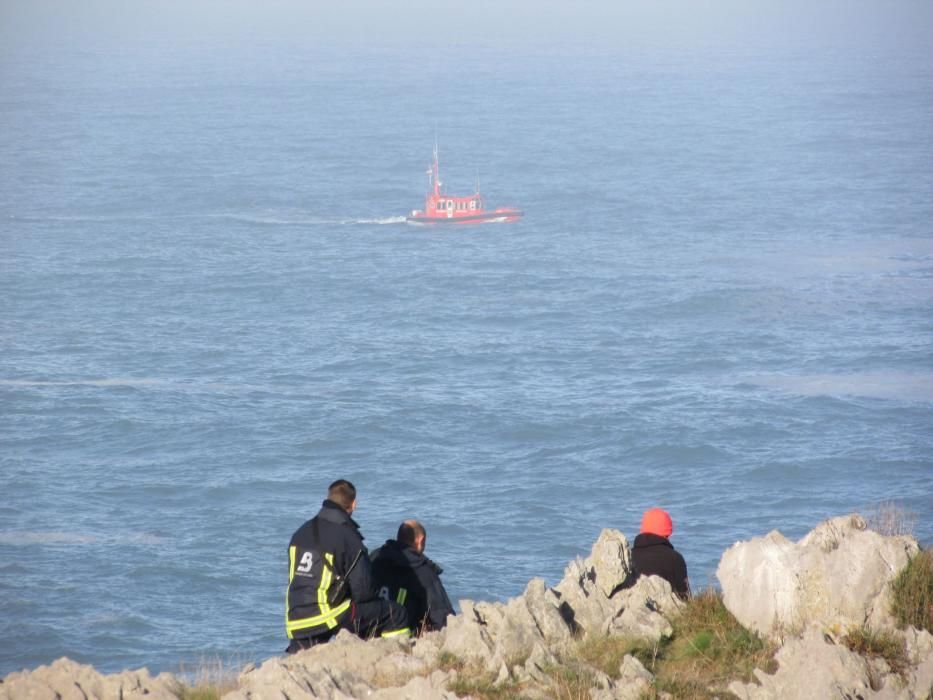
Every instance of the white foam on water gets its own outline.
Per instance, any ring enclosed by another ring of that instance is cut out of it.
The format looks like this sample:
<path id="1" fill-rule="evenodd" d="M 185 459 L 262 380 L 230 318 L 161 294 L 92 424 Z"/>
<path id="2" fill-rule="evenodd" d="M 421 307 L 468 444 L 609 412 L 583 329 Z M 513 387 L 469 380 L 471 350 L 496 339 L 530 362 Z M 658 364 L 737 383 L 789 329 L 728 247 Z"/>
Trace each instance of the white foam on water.
<path id="1" fill-rule="evenodd" d="M 231 384 L 212 382 L 200 383 L 150 378 L 104 378 L 100 379 L 56 380 L 8 379 L 0 379 L 0 387 L 95 387 L 104 388 L 119 387 L 163 389 L 177 391 L 207 391 L 232 392 L 255 391 L 275 391 L 275 388 L 246 384 Z"/>
<path id="2" fill-rule="evenodd" d="M 252 223 L 264 225 L 278 225 L 285 226 L 308 225 L 312 226 L 319 225 L 391 225 L 406 222 L 406 216 L 396 216 L 361 218 L 323 218 L 303 216 L 284 217 L 280 216 L 262 216 L 242 214 L 217 213 L 200 215 L 197 218 L 219 219 L 247 223 Z"/>
<path id="3" fill-rule="evenodd" d="M 390 216 L 392 217 L 387 217 L 368 219 L 355 219 L 342 221 L 341 224 L 369 224 L 386 225 L 397 224 L 406 222 L 406 216 Z"/>
<path id="4" fill-rule="evenodd" d="M 149 532 L 118 534 L 104 537 L 86 534 L 60 531 L 0 531 L 0 545 L 19 546 L 53 545 L 66 544 L 70 545 L 89 544 L 104 542 L 143 545 L 149 546 L 165 544 L 169 538 Z"/>
<path id="5" fill-rule="evenodd" d="M 193 215 L 191 218 L 217 219 L 245 223 L 251 223 L 264 225 L 283 226 L 310 225 L 336 225 L 344 223 L 339 219 L 320 218 L 301 216 L 292 217 L 270 216 L 262 216 L 247 214 L 214 213 L 210 214 Z"/>
<path id="6" fill-rule="evenodd" d="M 858 396 L 862 397 L 926 402 L 933 401 L 933 373 L 910 373 L 909 372 L 872 372 L 848 374 L 780 375 L 771 375 L 748 378 L 751 383 L 806 396 Z"/>
<path id="7" fill-rule="evenodd" d="M 57 544 L 86 544 L 95 542 L 98 538 L 88 535 L 58 531 L 17 532 L 3 531 L 0 535 L 0 545 L 23 546 Z"/>
<path id="8" fill-rule="evenodd" d="M 164 383 L 159 380 L 153 379 L 110 378 L 112 379 L 76 380 L 12 380 L 0 379 L 0 386 L 48 386 L 52 387 L 63 386 L 100 386 L 104 387 L 115 386 L 154 386 Z"/>

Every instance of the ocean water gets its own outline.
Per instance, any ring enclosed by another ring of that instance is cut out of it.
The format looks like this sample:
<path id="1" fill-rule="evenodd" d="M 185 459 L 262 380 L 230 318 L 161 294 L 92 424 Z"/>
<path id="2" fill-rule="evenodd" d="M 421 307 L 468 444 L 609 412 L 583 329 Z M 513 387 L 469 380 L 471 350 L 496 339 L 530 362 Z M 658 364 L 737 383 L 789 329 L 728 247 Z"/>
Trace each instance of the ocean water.
<path id="1" fill-rule="evenodd" d="M 400 47 L 344 51 L 257 42 L 245 51 L 187 43 L 5 50 L 0 68 L 0 622 L 0 674 L 69 656 L 109 671 L 132 666 L 171 671 L 209 657 L 244 663 L 282 652 L 286 545 L 293 530 L 316 512 L 329 482 L 344 476 L 360 489 L 358 519 L 371 548 L 393 534 L 402 518 L 420 517 L 452 598 L 502 599 L 519 594 L 532 576 L 556 583 L 569 559 L 586 554 L 602 527 L 617 527 L 632 539 L 645 507 L 667 507 L 695 587 L 714 585 L 717 561 L 730 544 L 778 529 L 797 539 L 823 519 L 893 501 L 916 516 L 915 534 L 929 544 L 933 529 L 933 66 L 924 55 L 823 50 L 718 52 L 447 49 L 434 61 Z M 421 203 L 435 134 L 450 192 L 468 192 L 478 178 L 490 205 L 519 205 L 527 214 L 520 223 L 440 230 L 407 227 L 401 217 Z"/>

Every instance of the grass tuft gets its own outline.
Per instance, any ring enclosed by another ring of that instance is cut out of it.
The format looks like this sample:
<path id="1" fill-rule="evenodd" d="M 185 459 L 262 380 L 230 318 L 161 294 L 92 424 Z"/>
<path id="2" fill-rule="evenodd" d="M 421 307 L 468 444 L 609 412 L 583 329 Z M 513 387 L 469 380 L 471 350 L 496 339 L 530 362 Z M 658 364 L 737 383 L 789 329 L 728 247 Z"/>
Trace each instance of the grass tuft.
<path id="1" fill-rule="evenodd" d="M 437 665 L 439 669 L 446 672 L 462 670 L 465 666 L 465 662 L 460 658 L 454 654 L 448 651 L 442 651 L 437 658 Z"/>
<path id="2" fill-rule="evenodd" d="M 650 672 L 657 664 L 659 657 L 670 640 L 664 639 L 656 643 L 646 639 L 625 637 L 592 636 L 587 638 L 577 645 L 575 653 L 578 658 L 587 664 L 601 671 L 613 679 L 618 678 L 622 661 L 626 655 L 634 655 Z"/>
<path id="3" fill-rule="evenodd" d="M 622 637 L 590 637 L 578 644 L 574 652 L 576 657 L 613 678 L 617 678 L 624 655 L 633 654 L 655 677 L 654 686 L 648 694 L 651 699 L 668 693 L 676 697 L 705 698 L 720 697 L 733 680 L 752 680 L 755 667 L 770 673 L 776 670 L 775 654 L 778 647 L 743 627 L 725 607 L 720 594 L 713 590 L 707 590 L 690 599 L 673 623 L 673 635 L 655 643 L 648 640 Z"/>
<path id="4" fill-rule="evenodd" d="M 868 659 L 882 658 L 893 672 L 905 677 L 910 665 L 910 661 L 905 641 L 901 638 L 887 631 L 875 631 L 863 626 L 849 631 L 842 639 L 843 643 L 852 651 Z"/>
<path id="5" fill-rule="evenodd" d="M 920 551 L 897 576 L 892 584 L 892 600 L 891 611 L 901 627 L 910 626 L 933 633 L 933 550 L 926 549 Z"/>
<path id="6" fill-rule="evenodd" d="M 916 514 L 907 510 L 893 501 L 879 502 L 866 518 L 868 528 L 884 536 L 913 536 L 918 518 Z"/>
<path id="7" fill-rule="evenodd" d="M 202 660 L 198 668 L 193 671 L 188 671 L 183 667 L 180 674 L 188 680 L 180 681 L 174 692 L 180 700 L 217 700 L 225 694 L 236 689 L 237 683 L 238 670 L 229 666 L 220 658 Z"/>
<path id="8" fill-rule="evenodd" d="M 180 700 L 219 700 L 223 693 L 226 692 L 214 686 L 200 685 L 192 687 L 184 685 L 178 689 L 177 694 Z"/>
<path id="9" fill-rule="evenodd" d="M 594 685 L 595 679 L 593 673 L 581 667 L 577 664 L 567 664 L 551 669 L 549 675 L 551 679 L 553 696 L 559 700 L 591 700 L 590 690 Z"/>
<path id="10" fill-rule="evenodd" d="M 497 674 L 489 672 L 478 667 L 470 666 L 463 666 L 458 669 L 457 674 L 448 684 L 448 689 L 459 697 L 467 696 L 481 700 L 507 700 L 517 697 L 520 686 L 512 681 L 508 681 L 498 684 L 496 682 Z"/>

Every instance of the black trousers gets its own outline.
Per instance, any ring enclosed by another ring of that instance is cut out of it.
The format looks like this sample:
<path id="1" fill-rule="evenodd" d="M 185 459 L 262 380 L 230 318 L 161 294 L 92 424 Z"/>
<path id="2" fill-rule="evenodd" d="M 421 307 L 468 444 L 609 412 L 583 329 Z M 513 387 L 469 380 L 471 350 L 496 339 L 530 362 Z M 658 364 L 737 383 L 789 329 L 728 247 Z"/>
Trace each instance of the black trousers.
<path id="1" fill-rule="evenodd" d="M 405 607 L 398 603 L 380 598 L 360 603 L 354 603 L 350 630 L 364 638 L 371 638 L 377 636 L 393 636 L 410 634 L 408 615 Z"/>
<path id="2" fill-rule="evenodd" d="M 395 602 L 378 598 L 374 600 L 351 604 L 351 613 L 344 617 L 338 627 L 320 634 L 307 637 L 296 637 L 291 640 L 286 652 L 291 654 L 328 641 L 342 629 L 347 629 L 365 639 L 377 637 L 406 636 L 411 635 L 406 608 Z"/>

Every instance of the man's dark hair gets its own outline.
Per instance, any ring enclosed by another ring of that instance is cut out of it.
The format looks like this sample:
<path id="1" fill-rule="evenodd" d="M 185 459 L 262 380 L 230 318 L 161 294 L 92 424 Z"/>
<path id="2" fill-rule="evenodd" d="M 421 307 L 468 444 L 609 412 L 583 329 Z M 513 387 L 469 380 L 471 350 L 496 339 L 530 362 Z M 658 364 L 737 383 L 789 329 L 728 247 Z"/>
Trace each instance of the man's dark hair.
<path id="1" fill-rule="evenodd" d="M 338 479 L 329 486 L 327 498 L 341 506 L 347 511 L 356 499 L 356 489 L 352 483 L 343 479 Z"/>
<path id="2" fill-rule="evenodd" d="M 416 520 L 408 520 L 400 524 L 397 535 L 397 540 L 400 544 L 413 547 L 417 539 L 426 535 L 426 532 L 421 523 Z"/>

